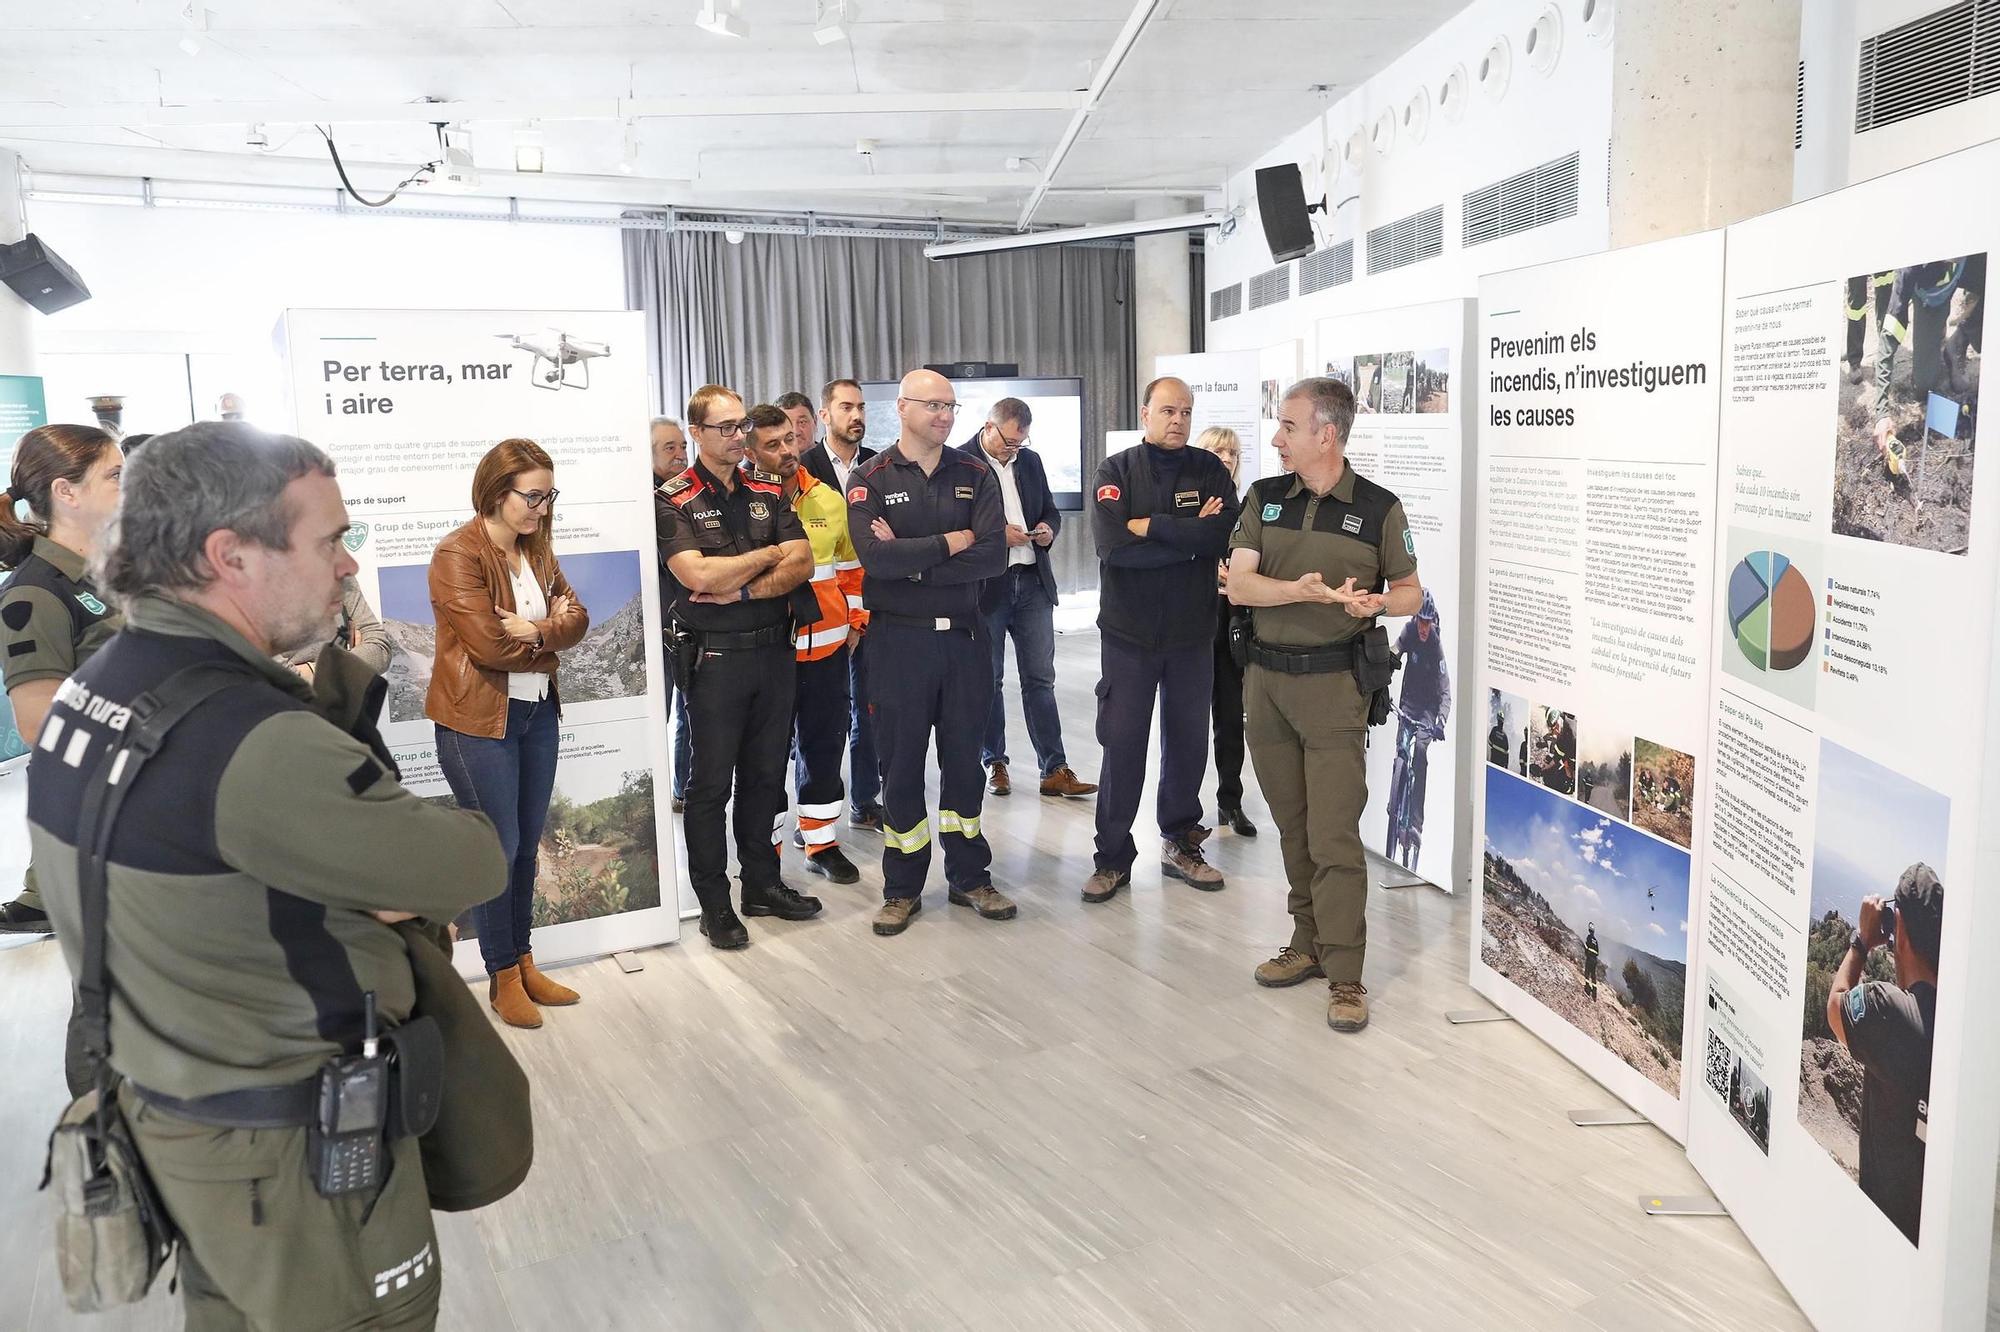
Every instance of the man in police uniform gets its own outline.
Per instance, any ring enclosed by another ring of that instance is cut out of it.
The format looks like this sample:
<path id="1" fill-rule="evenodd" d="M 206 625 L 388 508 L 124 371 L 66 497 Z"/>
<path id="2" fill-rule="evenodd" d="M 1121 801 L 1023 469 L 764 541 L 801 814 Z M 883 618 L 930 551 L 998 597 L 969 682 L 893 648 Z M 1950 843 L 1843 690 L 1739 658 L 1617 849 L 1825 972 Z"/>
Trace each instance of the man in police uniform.
<path id="1" fill-rule="evenodd" d="M 685 695 L 674 685 L 670 671 L 667 689 L 670 705 L 667 709 L 672 737 L 672 811 L 683 812 L 691 762 L 691 735 Z M 671 417 L 653 417 L 650 426 L 652 470 L 655 489 L 675 479 L 687 469 L 686 434 L 680 423 Z M 663 610 L 671 607 L 674 591 L 671 574 L 662 563 L 661 596 Z"/>
<path id="2" fill-rule="evenodd" d="M 954 389 L 942 375 L 922 370 L 907 374 L 899 387 L 900 440 L 853 473 L 848 491 L 850 533 L 864 568 L 863 599 L 870 616 L 870 650 L 881 667 L 872 702 L 884 764 L 884 904 L 872 924 L 876 935 L 900 935 L 918 910 L 931 856 L 924 770 L 932 732 L 936 732 L 940 785 L 938 831 L 943 840 L 949 901 L 993 920 L 1014 918 L 1017 906 L 990 884 L 990 849 L 979 828 L 985 781 L 979 748 L 993 690 L 992 666 L 977 614 L 981 582 L 998 574 L 1005 563 L 1004 513 L 998 485 L 986 463 L 945 447 L 957 410 Z"/>
<path id="3" fill-rule="evenodd" d="M 437 1245 L 417 1140 L 388 1142 L 379 1190 L 322 1197 L 306 1165 L 315 1078 L 331 1058 L 361 1053 L 366 999 L 391 1028 L 410 1016 L 415 987 L 405 941 L 389 924 L 415 914 L 443 922 L 497 893 L 507 877 L 498 842 L 485 815 L 431 805 L 403 789 L 374 725 L 387 685 L 334 646 L 325 649 L 312 688 L 272 657 L 329 638 L 354 562 L 342 542 L 351 524 L 328 458 L 313 445 L 236 423 L 203 423 L 155 438 L 125 472 L 122 513 L 101 557 L 102 587 L 126 612 L 126 627 L 62 685 L 42 730 L 44 755 L 29 771 L 28 828 L 48 908 L 73 973 L 83 952 L 76 866 L 80 811 L 136 701 L 188 665 L 222 663 L 244 677 L 190 711 L 127 792 L 110 845 L 107 879 L 111 1065 L 125 1080 L 118 1098 L 163 1206 L 182 1235 L 179 1277 L 190 1328 L 431 1328 L 440 1293 Z"/>
<path id="4" fill-rule="evenodd" d="M 747 947 L 748 933 L 729 901 L 725 807 L 735 789 L 734 828 L 741 874 L 743 914 L 802 921 L 818 913 L 821 903 L 782 884 L 775 838 L 785 810 L 784 777 L 795 699 L 791 596 L 812 573 L 810 546 L 777 476 L 758 470 L 739 472 L 748 430 L 784 432 L 791 428 L 782 411 L 762 405 L 747 419 L 740 398 L 727 388 L 708 384 L 691 396 L 686 417 L 697 444 L 697 459 L 685 473 L 654 492 L 659 551 L 679 587 L 670 611 L 669 634 L 688 696 L 693 738 L 693 763 L 684 818 L 689 874 L 702 909 L 700 930 L 717 949 Z"/>
<path id="5" fill-rule="evenodd" d="M 794 844 L 807 852 L 807 871 L 843 885 L 858 882 L 859 872 L 840 847 L 835 826 L 845 794 L 841 771 L 849 724 L 849 653 L 867 624 L 861 604 L 861 567 L 850 540 L 845 495 L 800 466 L 799 414 L 782 400 L 777 404 L 791 423 L 786 430 L 760 424 L 753 427 L 748 464 L 782 479 L 785 500 L 798 517 L 812 549 L 813 569 L 805 589 L 811 596 L 813 610 L 795 625 L 796 697 L 793 746 L 798 805 Z"/>
<path id="6" fill-rule="evenodd" d="M 1287 986 L 1324 974 L 1331 986 L 1328 1022 L 1337 1031 L 1359 1032 L 1369 1020 L 1362 976 L 1366 941 L 1366 865 L 1359 824 L 1366 803 L 1365 750 L 1370 699 L 1356 683 L 1354 655 L 1361 636 L 1379 615 L 1414 615 L 1424 603 L 1413 544 L 1401 503 L 1393 494 L 1356 474 L 1343 457 L 1356 406 L 1351 389 L 1332 378 L 1299 381 L 1284 397 L 1274 443 L 1289 473 L 1253 483 L 1233 538 L 1227 591 L 1233 604 L 1252 607 L 1254 632 L 1245 681 L 1246 738 L 1258 779 L 1279 828 L 1294 927 L 1291 942 L 1255 972 L 1259 985 Z"/>
<path id="7" fill-rule="evenodd" d="M 1919 1242 L 1943 909 L 1943 888 L 1932 868 L 1919 862 L 1904 870 L 1891 902 L 1872 895 L 1860 902 L 1857 927 L 1831 986 L 1826 1013 L 1833 1034 L 1862 1066 L 1865 1074 L 1860 1135 L 1860 1187 L 1915 1246 Z M 1895 983 L 1864 980 L 1869 953 L 1885 944 L 1893 948 Z"/>

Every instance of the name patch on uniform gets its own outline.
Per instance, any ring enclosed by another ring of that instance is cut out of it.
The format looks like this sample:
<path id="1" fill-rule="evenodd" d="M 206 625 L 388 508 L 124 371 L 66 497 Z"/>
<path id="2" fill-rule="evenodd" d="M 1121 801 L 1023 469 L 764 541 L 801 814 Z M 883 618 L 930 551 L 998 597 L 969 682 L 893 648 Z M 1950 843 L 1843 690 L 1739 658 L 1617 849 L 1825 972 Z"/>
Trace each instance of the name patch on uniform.
<path id="1" fill-rule="evenodd" d="M 1281 515 L 1281 505 L 1276 503 L 1267 503 L 1262 507 L 1261 517 L 1262 521 L 1269 522 L 1279 519 Z"/>
<path id="2" fill-rule="evenodd" d="M 105 605 L 90 593 L 81 592 L 76 594 L 76 601 L 93 615 L 103 615 L 107 613 Z"/>
<path id="3" fill-rule="evenodd" d="M 10 644 L 8 648 L 8 657 L 14 657 L 28 655 L 37 651 L 39 646 L 37 640 L 23 639 Z"/>
<path id="4" fill-rule="evenodd" d="M 867 488 L 863 485 L 857 485 L 849 489 L 846 498 L 851 503 L 863 502 L 867 496 Z"/>
<path id="5" fill-rule="evenodd" d="M 959 486 L 954 489 L 955 498 L 969 500 L 974 498 L 974 488 L 969 486 Z"/>
<path id="6" fill-rule="evenodd" d="M 705 529 L 719 529 L 722 525 L 720 518 L 709 518 L 701 520 L 701 526 Z"/>
<path id="7" fill-rule="evenodd" d="M 1175 493 L 1175 501 L 1176 507 L 1198 507 L 1200 500 L 1200 491 L 1184 491 Z"/>
<path id="8" fill-rule="evenodd" d="M 1121 498 L 1120 488 L 1114 484 L 1107 484 L 1099 487 L 1096 492 L 1096 499 L 1100 502 L 1115 501 Z"/>
<path id="9" fill-rule="evenodd" d="M 1363 520 L 1359 514 L 1348 514 L 1343 517 L 1342 526 L 1343 531 L 1350 534 L 1357 534 L 1362 530 Z"/>
<path id="10" fill-rule="evenodd" d="M 751 500 L 748 505 L 749 514 L 755 520 L 761 522 L 767 520 L 770 515 L 769 505 L 760 500 Z"/>
<path id="11" fill-rule="evenodd" d="M 907 502 L 910 496 L 905 492 L 901 493 L 885 494 L 883 498 L 885 505 L 893 505 Z"/>
<path id="12" fill-rule="evenodd" d="M 1407 527 L 1404 532 L 1403 537 L 1406 553 L 1415 558 L 1415 546 L 1413 534 Z"/>

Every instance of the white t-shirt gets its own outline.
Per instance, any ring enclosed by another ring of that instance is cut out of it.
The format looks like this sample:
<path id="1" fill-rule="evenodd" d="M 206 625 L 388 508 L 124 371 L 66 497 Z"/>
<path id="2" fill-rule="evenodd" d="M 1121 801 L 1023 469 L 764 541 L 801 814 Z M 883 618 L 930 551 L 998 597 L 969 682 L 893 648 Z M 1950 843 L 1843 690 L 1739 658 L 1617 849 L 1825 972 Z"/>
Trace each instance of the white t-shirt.
<path id="1" fill-rule="evenodd" d="M 545 596 L 525 556 L 519 571 L 510 570 L 510 578 L 517 615 L 532 621 L 547 619 L 548 608 Z M 509 698 L 537 702 L 547 697 L 551 677 L 540 672 L 510 672 L 508 679 Z"/>
<path id="2" fill-rule="evenodd" d="M 1015 477 L 1015 463 L 1011 461 L 1003 463 L 995 459 L 982 449 L 982 456 L 993 468 L 999 480 L 1003 497 L 1003 508 L 1006 522 L 1025 531 L 1027 526 L 1023 504 Z M 1031 565 L 1036 561 L 1035 546 L 1031 543 L 1008 548 L 1008 566 Z"/>

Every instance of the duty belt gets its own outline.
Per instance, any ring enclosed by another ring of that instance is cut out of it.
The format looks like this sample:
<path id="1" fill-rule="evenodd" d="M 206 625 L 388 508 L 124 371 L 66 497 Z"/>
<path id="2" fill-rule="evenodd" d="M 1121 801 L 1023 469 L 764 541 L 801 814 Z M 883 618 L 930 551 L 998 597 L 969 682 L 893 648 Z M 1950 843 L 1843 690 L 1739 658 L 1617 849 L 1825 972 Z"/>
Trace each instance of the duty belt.
<path id="1" fill-rule="evenodd" d="M 871 610 L 870 623 L 883 622 L 926 630 L 941 632 L 957 629 L 972 630 L 973 622 L 970 617 L 927 617 L 907 615 L 878 610 Z"/>
<path id="2" fill-rule="evenodd" d="M 189 1099 L 172 1097 L 127 1080 L 127 1084 L 147 1102 L 182 1118 L 222 1127 L 260 1129 L 306 1126 L 315 1120 L 316 1077 L 292 1084 L 245 1089 Z"/>
<path id="3" fill-rule="evenodd" d="M 1354 644 L 1352 640 L 1322 647 L 1306 648 L 1271 646 L 1253 640 L 1248 644 L 1247 658 L 1250 663 L 1277 673 L 1290 675 L 1328 673 L 1354 669 Z"/>
<path id="4" fill-rule="evenodd" d="M 786 625 L 775 625 L 753 631 L 731 632 L 702 630 L 676 620 L 676 626 L 694 635 L 699 651 L 726 651 L 745 650 L 782 644 L 788 646 L 792 645 L 792 633 Z"/>

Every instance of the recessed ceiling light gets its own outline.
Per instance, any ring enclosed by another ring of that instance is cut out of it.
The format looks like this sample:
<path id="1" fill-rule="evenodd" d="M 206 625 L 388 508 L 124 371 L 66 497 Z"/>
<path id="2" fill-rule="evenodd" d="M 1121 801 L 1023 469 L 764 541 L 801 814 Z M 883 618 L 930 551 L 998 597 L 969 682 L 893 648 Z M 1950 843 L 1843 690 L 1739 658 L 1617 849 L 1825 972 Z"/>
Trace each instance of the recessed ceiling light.
<path id="1" fill-rule="evenodd" d="M 721 12 L 718 7 L 719 0 L 703 0 L 695 21 L 698 28 L 717 36 L 743 38 L 748 36 L 748 26 L 737 16 Z"/>

